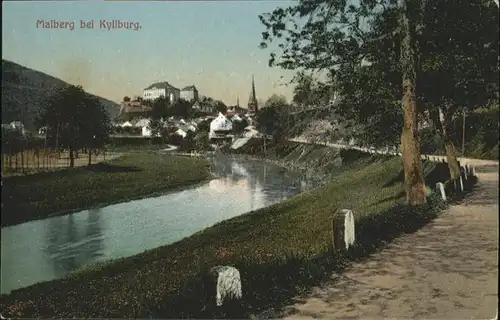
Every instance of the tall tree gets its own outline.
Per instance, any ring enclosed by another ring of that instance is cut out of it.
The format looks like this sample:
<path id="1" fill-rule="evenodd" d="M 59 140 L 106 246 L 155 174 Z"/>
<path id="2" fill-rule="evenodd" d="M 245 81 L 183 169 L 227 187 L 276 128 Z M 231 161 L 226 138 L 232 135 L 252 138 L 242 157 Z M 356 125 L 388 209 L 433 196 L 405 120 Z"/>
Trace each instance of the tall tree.
<path id="1" fill-rule="evenodd" d="M 265 47 L 275 35 L 281 37 L 282 55 L 271 54 L 271 63 L 286 68 L 299 68 L 311 71 L 329 69 L 328 85 L 335 87 L 342 99 L 333 109 L 349 123 L 354 124 L 352 131 L 354 136 L 369 144 L 395 143 L 397 132 L 404 132 L 400 137 L 409 142 L 411 158 L 405 157 L 405 162 L 413 167 L 413 184 L 417 189 L 416 204 L 423 198 L 416 155 L 412 150 L 418 149 L 418 135 L 416 131 L 416 112 L 429 116 L 445 143 L 445 148 L 452 177 L 456 178 L 459 174 L 455 143 L 449 136 L 450 122 L 460 116 L 482 106 L 492 99 L 498 100 L 498 7 L 489 0 L 446 0 L 435 2 L 404 0 L 397 5 L 396 1 L 361 1 L 359 6 L 341 3 L 340 13 L 326 3 L 300 3 L 294 9 L 279 9 L 260 18 L 269 29 L 263 35 Z M 294 26 L 289 18 L 294 15 L 307 19 L 301 27 Z M 363 24 L 359 22 L 368 18 L 368 22 Z M 401 109 L 401 100 L 406 102 Z"/>
<path id="2" fill-rule="evenodd" d="M 453 120 L 484 106 L 491 101 L 498 101 L 498 67 L 499 45 L 498 36 L 499 28 L 498 7 L 492 2 L 488 0 L 459 0 L 449 1 L 444 0 L 430 4 L 425 11 L 422 30 L 422 34 L 419 38 L 421 68 L 419 76 L 419 87 L 422 91 L 418 98 L 422 109 L 432 122 L 443 142 L 452 178 L 457 179 L 460 174 L 459 165 L 457 161 L 456 141 L 452 140 L 451 125 Z M 439 10 L 440 14 L 435 13 Z"/>
<path id="3" fill-rule="evenodd" d="M 257 126 L 261 132 L 265 134 L 272 135 L 275 141 L 279 141 L 283 139 L 285 134 L 285 130 L 287 115 L 285 111 L 286 106 L 269 106 L 271 107 L 261 108 L 256 115 Z"/>
<path id="4" fill-rule="evenodd" d="M 272 51 L 269 65 L 277 65 L 283 68 L 315 71 L 328 70 L 332 76 L 339 70 L 355 70 L 364 62 L 369 62 L 366 58 L 372 39 L 365 39 L 367 29 L 373 16 L 390 8 L 399 8 L 395 0 L 363 0 L 358 3 L 351 1 L 330 1 L 324 0 L 312 2 L 303 0 L 296 5 L 285 8 L 278 8 L 272 12 L 259 17 L 267 30 L 262 33 L 263 41 L 260 47 L 265 47 L 275 39 L 282 39 L 278 46 L 282 51 L 279 57 Z M 389 33 L 402 33 L 403 39 L 401 43 L 400 64 L 404 71 L 402 76 L 403 92 L 404 127 L 401 135 L 407 202 L 411 205 L 425 203 L 426 199 L 423 176 L 421 168 L 416 116 L 416 79 L 414 50 L 412 36 L 414 28 L 415 8 L 419 8 L 417 0 L 401 0 L 399 11 L 401 18 Z"/>
<path id="5" fill-rule="evenodd" d="M 47 141 L 58 148 L 63 147 L 67 148 L 69 152 L 70 167 L 74 167 L 74 150 L 85 147 L 89 148 L 103 146 L 109 135 L 111 126 L 109 117 L 104 108 L 97 100 L 86 93 L 81 86 L 70 86 L 60 90 L 53 95 L 48 100 L 42 107 L 39 114 L 37 115 L 36 122 L 39 127 L 43 126 L 47 127 Z"/>
<path id="6" fill-rule="evenodd" d="M 225 104 L 225 103 L 219 100 L 215 100 L 213 105 L 217 111 L 218 112 L 223 113 L 223 114 L 227 112 L 228 108 Z"/>
<path id="7" fill-rule="evenodd" d="M 400 47 L 400 60 L 402 75 L 403 101 L 403 129 L 401 137 L 401 146 L 403 159 L 407 202 L 412 205 L 421 204 L 426 202 L 426 194 L 424 178 L 421 168 L 421 161 L 417 117 L 417 81 L 415 35 L 415 30 L 417 22 L 415 20 L 417 9 L 420 9 L 419 1 L 413 0 L 401 0 L 401 20 L 400 24 L 402 35 Z"/>
<path id="8" fill-rule="evenodd" d="M 88 165 L 91 165 L 92 161 L 92 151 L 98 150 L 104 147 L 109 141 L 109 136 L 113 130 L 109 116 L 104 107 L 95 96 L 85 95 L 84 102 L 82 105 L 83 109 L 81 110 L 80 123 L 80 133 L 81 143 L 80 147 L 86 148 L 88 152 Z"/>
<path id="9" fill-rule="evenodd" d="M 264 104 L 264 107 L 282 107 L 287 105 L 286 97 L 282 95 L 272 94 L 266 101 Z"/>
<path id="10" fill-rule="evenodd" d="M 186 118 L 191 114 L 192 107 L 191 103 L 183 99 L 179 99 L 171 106 L 172 114 L 179 117 Z"/>
<path id="11" fill-rule="evenodd" d="M 163 120 L 169 116 L 174 114 L 174 113 L 170 105 L 170 101 L 165 97 L 161 97 L 154 100 L 151 106 L 152 112 L 151 110 L 151 115 L 149 124 L 149 128 L 152 137 L 158 137 L 163 135 Z"/>

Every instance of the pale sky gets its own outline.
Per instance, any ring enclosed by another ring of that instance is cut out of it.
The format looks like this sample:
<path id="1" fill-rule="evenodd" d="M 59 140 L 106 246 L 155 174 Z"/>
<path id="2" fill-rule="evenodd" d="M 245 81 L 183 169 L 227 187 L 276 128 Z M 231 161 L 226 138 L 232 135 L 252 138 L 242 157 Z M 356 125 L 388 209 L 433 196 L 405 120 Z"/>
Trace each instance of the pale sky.
<path id="1" fill-rule="evenodd" d="M 263 50 L 258 47 L 261 40 L 261 33 L 265 31 L 258 18 L 258 14 L 271 11 L 278 6 L 287 6 L 291 1 L 235 1 L 115 2 L 85 1 L 70 2 L 2 1 L 2 58 L 54 76 L 73 84 L 80 84 L 87 91 L 118 102 L 125 96 L 142 95 L 142 89 L 156 81 L 166 81 L 180 88 L 194 83 L 203 95 L 222 100 L 227 104 L 235 104 L 239 94 L 241 105 L 246 106 L 251 85 L 251 76 L 254 72 L 258 99 L 264 100 L 274 93 L 283 94 L 290 100 L 292 93 L 292 86 L 283 86 L 281 76 L 286 80 L 290 80 L 294 72 L 268 67 L 269 49 Z M 138 22 L 141 27 L 138 31 L 123 29 L 106 30 L 100 28 L 100 20 L 114 20 Z M 74 22 L 74 30 L 37 27 L 37 20 L 53 20 Z M 94 29 L 80 29 L 81 21 L 95 20 Z"/>

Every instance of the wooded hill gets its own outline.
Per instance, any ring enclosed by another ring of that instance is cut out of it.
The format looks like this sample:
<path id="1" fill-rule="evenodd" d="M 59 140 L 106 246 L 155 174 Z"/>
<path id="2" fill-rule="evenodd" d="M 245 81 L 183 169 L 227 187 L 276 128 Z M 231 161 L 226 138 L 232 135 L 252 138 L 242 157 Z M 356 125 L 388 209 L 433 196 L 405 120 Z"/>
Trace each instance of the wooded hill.
<path id="1" fill-rule="evenodd" d="M 22 121 L 25 126 L 29 129 L 36 129 L 33 122 L 37 114 L 40 107 L 53 92 L 58 89 L 69 86 L 67 82 L 39 71 L 28 68 L 7 60 L 2 59 L 2 88 L 1 101 L 2 123 L 9 123 L 12 121 Z M 118 114 L 120 106 L 116 103 L 107 99 L 101 97 L 97 97 L 104 106 L 113 120 Z"/>

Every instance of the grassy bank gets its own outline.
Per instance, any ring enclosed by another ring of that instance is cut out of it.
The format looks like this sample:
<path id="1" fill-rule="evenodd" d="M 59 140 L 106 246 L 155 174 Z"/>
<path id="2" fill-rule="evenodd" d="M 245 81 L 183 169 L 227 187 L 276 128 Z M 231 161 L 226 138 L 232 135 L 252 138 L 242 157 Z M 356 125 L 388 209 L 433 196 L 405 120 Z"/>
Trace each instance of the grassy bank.
<path id="1" fill-rule="evenodd" d="M 280 144 L 268 144 L 265 150 L 261 141 L 252 141 L 254 142 L 232 152 L 246 155 L 247 157 L 261 159 L 290 169 L 296 171 L 304 172 L 309 176 L 325 183 L 329 181 L 341 172 L 352 167 L 359 167 L 363 165 L 371 163 L 376 160 L 384 159 L 385 158 L 377 155 L 375 156 L 355 150 L 341 150 L 325 146 L 292 142 L 288 141 Z"/>
<path id="2" fill-rule="evenodd" d="M 3 206 L 1 216 L 2 226 L 12 225 L 35 219 L 45 218 L 51 214 L 61 214 L 82 209 L 134 199 L 197 183 L 210 177 L 210 171 L 207 163 L 204 159 L 196 158 L 159 155 L 152 153 L 135 153 L 105 163 L 95 164 L 90 166 L 29 175 L 3 178 L 2 197 Z"/>
<path id="3" fill-rule="evenodd" d="M 135 256 L 115 261 L 107 265 L 78 273 L 68 278 L 39 284 L 13 292 L 1 298 L 1 310 L 5 317 L 152 317 L 159 318 L 199 317 L 205 318 L 229 316 L 236 319 L 253 314 L 270 306 L 277 307 L 302 289 L 321 281 L 326 274 L 345 265 L 346 257 L 334 254 L 331 250 L 330 218 L 338 209 L 347 208 L 354 210 L 357 226 L 358 255 L 363 255 L 403 232 L 414 230 L 434 217 L 441 206 L 433 196 L 427 205 L 411 209 L 401 205 L 404 197 L 401 159 L 395 158 L 372 159 L 370 163 L 352 164 L 332 182 L 322 187 L 267 208 L 262 209 L 225 221 L 171 245 L 157 248 Z M 233 265 L 241 269 L 244 297 L 243 304 L 232 314 L 223 314 L 209 307 L 204 309 L 205 300 L 198 276 L 202 270 L 219 264 Z M 428 185 L 435 185 L 436 165 L 424 162 Z"/>

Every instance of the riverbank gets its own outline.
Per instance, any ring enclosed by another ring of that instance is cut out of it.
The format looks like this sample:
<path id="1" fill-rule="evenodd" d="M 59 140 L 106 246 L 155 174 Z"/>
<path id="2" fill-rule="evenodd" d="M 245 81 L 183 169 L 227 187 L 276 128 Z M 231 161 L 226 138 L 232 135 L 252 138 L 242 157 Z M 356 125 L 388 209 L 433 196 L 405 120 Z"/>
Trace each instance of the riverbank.
<path id="1" fill-rule="evenodd" d="M 344 170 L 354 167 L 359 167 L 364 164 L 368 164 L 379 161 L 383 161 L 392 158 L 388 156 L 373 155 L 356 150 L 343 150 L 320 145 L 300 143 L 288 141 L 278 145 L 269 145 L 264 151 L 262 143 L 261 145 L 255 143 L 248 147 L 245 146 L 238 150 L 231 153 L 242 155 L 249 159 L 257 159 L 281 166 L 297 172 L 302 172 L 307 176 L 323 184 L 327 183 Z"/>
<path id="2" fill-rule="evenodd" d="M 7 177 L 3 179 L 2 194 L 2 211 L 1 216 L 2 226 L 7 226 L 55 215 L 61 215 L 77 211 L 161 194 L 165 192 L 206 181 L 211 175 L 208 162 L 201 158 L 191 158 L 143 152 L 131 154 L 110 161 L 89 166 L 22 176 Z"/>
<path id="3" fill-rule="evenodd" d="M 67 278 L 34 285 L 1 297 L 1 309 L 5 317 L 144 317 L 167 318 L 192 317 L 210 318 L 228 316 L 203 305 L 204 299 L 200 289 L 199 275 L 204 269 L 220 264 L 237 266 L 242 275 L 244 298 L 243 306 L 233 318 L 253 314 L 321 280 L 326 272 L 345 265 L 345 257 L 333 254 L 331 250 L 330 219 L 338 209 L 348 208 L 354 211 L 357 223 L 357 236 L 360 255 L 370 251 L 403 232 L 414 230 L 434 217 L 442 206 L 433 196 L 427 205 L 411 209 L 401 205 L 404 200 L 403 175 L 400 158 L 372 158 L 343 162 L 350 163 L 333 181 L 322 187 L 272 206 L 221 222 L 194 235 L 170 245 L 157 248 L 132 257 L 114 261 L 106 265 L 71 275 Z M 429 185 L 434 185 L 435 163 L 424 162 L 425 172 Z"/>

